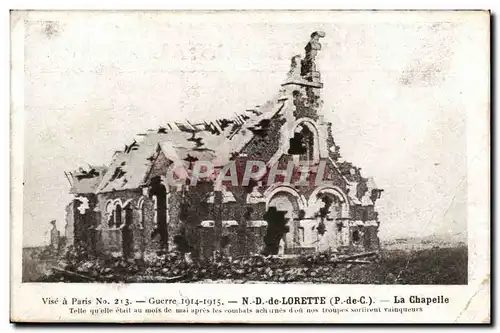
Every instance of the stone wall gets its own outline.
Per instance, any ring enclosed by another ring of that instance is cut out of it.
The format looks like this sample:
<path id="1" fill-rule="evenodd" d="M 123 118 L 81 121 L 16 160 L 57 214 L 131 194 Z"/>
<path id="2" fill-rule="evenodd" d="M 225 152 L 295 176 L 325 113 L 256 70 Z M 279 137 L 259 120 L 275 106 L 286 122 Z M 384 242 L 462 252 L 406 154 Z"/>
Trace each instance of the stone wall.
<path id="1" fill-rule="evenodd" d="M 122 254 L 123 248 L 123 244 L 122 240 L 126 231 L 119 226 L 109 227 L 108 222 L 107 204 L 118 201 L 122 207 L 122 220 L 125 224 L 125 205 L 130 205 L 132 212 L 132 224 L 124 226 L 130 230 L 132 237 L 132 256 L 142 255 L 151 242 L 148 238 L 151 234 L 153 226 L 154 207 L 151 199 L 143 195 L 141 188 L 140 189 L 129 190 L 101 193 L 98 196 L 98 209 L 100 213 L 99 228 L 98 236 L 99 242 L 99 251 L 108 253 L 113 252 Z M 142 216 L 143 210 L 144 212 L 144 227 L 141 226 Z M 141 208 L 144 204 L 144 210 Z"/>
<path id="2" fill-rule="evenodd" d="M 93 253 L 97 250 L 97 246 L 95 229 L 100 218 L 100 213 L 95 210 L 97 202 L 97 197 L 92 194 L 83 194 L 75 197 L 72 201 L 71 205 L 72 207 L 67 210 L 70 214 L 72 213 L 73 218 L 68 218 L 69 221 L 73 220 L 73 245 L 80 247 L 84 247 L 88 252 Z"/>
<path id="3" fill-rule="evenodd" d="M 171 188 L 167 195 L 168 229 L 168 249 L 175 249 L 174 236 L 184 236 L 194 257 L 208 258 L 212 256 L 216 246 L 214 237 L 214 227 L 201 227 L 201 221 L 214 220 L 213 204 L 206 202 L 211 193 L 211 186 L 207 185 L 193 188 L 186 192 Z M 262 251 L 264 244 L 263 239 L 266 232 L 266 227 L 251 227 L 252 223 L 247 224 L 247 218 L 251 221 L 261 221 L 265 212 L 265 203 L 251 204 L 246 203 L 246 192 L 241 188 L 234 188 L 233 194 L 236 201 L 223 204 L 222 219 L 226 221 L 236 221 L 238 225 L 223 228 L 220 236 L 228 241 L 228 246 L 223 250 L 233 257 Z M 319 237 L 315 231 L 310 231 L 319 224 L 317 219 L 306 218 L 298 222 L 301 229 L 296 237 L 302 238 L 300 247 L 314 249 L 315 251 L 334 250 L 340 246 L 348 246 L 358 249 L 378 249 L 377 227 L 373 226 L 361 229 L 356 226 L 345 226 L 338 230 L 336 221 L 325 221 L 326 233 Z M 133 209 L 133 223 L 132 227 L 134 256 L 143 256 L 145 252 L 155 251 L 159 249 L 159 237 L 151 238 L 155 226 L 155 209 L 153 200 L 146 196 L 142 195 L 142 191 L 121 191 L 107 194 L 100 194 L 98 206 L 105 211 L 106 201 L 120 199 L 121 203 L 130 202 Z M 122 252 L 123 247 L 122 238 L 122 230 L 118 228 L 108 228 L 105 214 L 101 214 L 101 229 L 98 234 L 100 250 L 106 252 Z M 353 209 L 355 213 L 353 218 L 372 215 L 373 207 L 364 207 L 358 206 Z M 352 240 L 355 230 L 361 235 L 356 243 Z M 181 208 L 184 203 L 188 209 L 181 214 Z M 366 208 L 369 214 L 363 213 Z M 248 215 L 244 213 L 250 208 Z"/>

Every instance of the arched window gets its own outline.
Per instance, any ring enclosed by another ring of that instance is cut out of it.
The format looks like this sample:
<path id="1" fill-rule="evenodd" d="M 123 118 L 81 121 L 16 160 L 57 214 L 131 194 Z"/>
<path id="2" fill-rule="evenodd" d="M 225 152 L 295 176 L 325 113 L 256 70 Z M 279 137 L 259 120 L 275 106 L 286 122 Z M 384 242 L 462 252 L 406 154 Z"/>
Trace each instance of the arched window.
<path id="1" fill-rule="evenodd" d="M 151 234 L 151 238 L 160 237 L 160 247 L 164 249 L 168 249 L 169 239 L 168 235 L 167 222 L 167 189 L 162 180 L 160 176 L 152 177 L 149 188 L 149 193 L 152 198 L 154 202 L 154 222 L 153 230 Z"/>
<path id="2" fill-rule="evenodd" d="M 145 208 L 144 199 L 141 199 L 139 202 L 138 206 L 139 216 L 139 228 L 143 229 L 145 225 Z"/>
<path id="3" fill-rule="evenodd" d="M 124 208 L 125 214 L 125 218 L 124 222 L 125 226 L 129 227 L 132 225 L 133 221 L 133 215 L 132 204 L 129 202 Z"/>
<path id="4" fill-rule="evenodd" d="M 301 155 L 300 154 L 301 160 L 313 161 L 314 157 L 314 135 L 312 131 L 310 130 L 308 126 L 303 126 L 303 128 L 301 132 L 300 132 L 302 136 L 303 144 L 305 147 L 305 153 Z"/>
<path id="5" fill-rule="evenodd" d="M 105 213 L 106 220 L 107 226 L 110 228 L 114 228 L 115 226 L 114 204 L 110 201 L 106 204 Z"/>
<path id="6" fill-rule="evenodd" d="M 113 209 L 109 214 L 108 217 L 108 227 L 110 228 L 114 228 L 115 226 L 115 213 Z"/>
<path id="7" fill-rule="evenodd" d="M 315 146 L 315 135 L 313 131 L 307 124 L 301 122 L 295 129 L 293 137 L 290 139 L 290 143 L 288 153 L 292 155 L 299 155 L 301 161 L 310 161 L 314 160 L 316 156 L 315 149 L 318 149 Z"/>
<path id="8" fill-rule="evenodd" d="M 117 204 L 115 207 L 114 216 L 115 214 L 115 227 L 120 227 L 122 224 L 122 208 L 120 204 Z"/>
<path id="9" fill-rule="evenodd" d="M 158 227 L 158 202 L 157 197 L 155 194 L 152 198 L 153 202 L 154 212 L 153 224 L 154 223 L 153 227 L 156 228 Z"/>

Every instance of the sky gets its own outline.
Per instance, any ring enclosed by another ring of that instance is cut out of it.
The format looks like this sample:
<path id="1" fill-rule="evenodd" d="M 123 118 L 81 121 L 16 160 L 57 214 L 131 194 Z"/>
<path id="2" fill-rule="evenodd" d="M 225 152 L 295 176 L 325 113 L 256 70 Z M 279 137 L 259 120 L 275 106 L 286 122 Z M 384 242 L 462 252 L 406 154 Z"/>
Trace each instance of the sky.
<path id="1" fill-rule="evenodd" d="M 364 176 L 374 177 L 376 184 L 384 190 L 377 206 L 381 223 L 379 236 L 384 239 L 442 234 L 467 234 L 467 155 L 467 122 L 473 120 L 474 112 L 487 106 L 488 68 L 486 53 L 488 28 L 480 16 L 466 13 L 368 12 L 361 14 L 353 12 L 226 13 L 104 12 L 41 13 L 31 12 L 26 19 L 24 43 L 24 219 L 23 224 L 24 246 L 38 245 L 47 241 L 50 220 L 56 219 L 59 230 L 64 230 L 65 207 L 71 198 L 65 172 L 82 166 L 108 164 L 113 153 L 131 142 L 136 134 L 159 127 L 169 121 L 202 120 L 231 115 L 264 103 L 280 90 L 294 54 L 301 54 L 313 31 L 321 30 L 326 33 L 317 61 L 324 85 L 322 92 L 324 118 L 332 123 L 332 132 L 343 158 L 361 167 Z"/>

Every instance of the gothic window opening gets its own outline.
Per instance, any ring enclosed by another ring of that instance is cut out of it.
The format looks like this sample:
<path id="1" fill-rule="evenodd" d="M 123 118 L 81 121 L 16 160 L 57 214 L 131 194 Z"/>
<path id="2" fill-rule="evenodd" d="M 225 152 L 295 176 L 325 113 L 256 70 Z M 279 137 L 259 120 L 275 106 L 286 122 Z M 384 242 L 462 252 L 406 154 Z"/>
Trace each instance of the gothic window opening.
<path id="1" fill-rule="evenodd" d="M 302 132 L 303 144 L 305 147 L 305 153 L 301 155 L 302 159 L 305 160 L 312 161 L 314 158 L 314 134 L 311 132 L 307 126 L 304 126 Z"/>
<path id="2" fill-rule="evenodd" d="M 110 213 L 109 211 L 108 222 L 108 227 L 110 228 L 114 228 L 115 226 L 115 215 L 114 217 L 115 213 L 113 209 Z"/>
<path id="3" fill-rule="evenodd" d="M 116 202 L 114 203 L 110 201 L 109 201 L 106 206 L 106 219 L 107 217 L 106 223 L 109 229 L 110 228 L 114 228 L 119 227 L 119 223 L 118 225 L 117 222 Z"/>
<path id="4" fill-rule="evenodd" d="M 167 191 L 165 185 L 163 185 L 160 177 L 155 177 L 151 180 L 150 189 L 150 194 L 152 199 L 154 203 L 154 222 L 155 226 L 151 236 L 153 238 L 160 236 L 162 246 L 164 249 L 168 249 L 168 242 L 167 219 Z"/>
<path id="5" fill-rule="evenodd" d="M 131 226 L 133 222 L 133 211 L 130 203 L 124 208 L 125 210 L 125 220 L 124 222 L 127 227 Z"/>
<path id="6" fill-rule="evenodd" d="M 166 197 L 166 193 L 164 194 L 158 194 L 153 196 L 154 210 L 154 227 L 157 228 L 161 225 L 165 225 L 166 227 L 167 221 L 167 210 Z"/>
<path id="7" fill-rule="evenodd" d="M 151 181 L 151 192 L 152 198 L 154 205 L 154 219 L 155 227 L 166 226 L 167 218 L 167 194 L 166 187 L 162 183 L 160 178 L 156 177 Z"/>
<path id="8" fill-rule="evenodd" d="M 303 125 L 299 125 L 296 129 L 293 136 L 290 140 L 290 146 L 287 154 L 295 155 L 299 155 L 301 160 L 308 161 L 312 161 L 314 158 L 314 140 L 315 142 L 314 134 L 309 128 L 308 126 Z"/>
<path id="9" fill-rule="evenodd" d="M 129 258 L 133 251 L 133 232 L 131 228 L 133 221 L 133 212 L 131 203 L 130 202 L 123 207 L 124 214 L 124 218 L 120 226 L 122 239 L 122 252 L 124 258 Z M 117 205 L 117 211 L 121 210 L 121 206 Z"/>
<path id="10" fill-rule="evenodd" d="M 120 227 L 122 224 L 122 208 L 120 204 L 117 204 L 114 211 L 115 219 L 115 227 Z"/>
<path id="11" fill-rule="evenodd" d="M 153 196 L 152 201 L 153 199 L 154 214 L 153 219 L 153 223 L 154 223 L 153 227 L 156 228 L 158 227 L 158 204 L 157 197 L 155 196 Z"/>
<path id="12" fill-rule="evenodd" d="M 139 206 L 139 215 L 140 213 L 139 222 L 139 226 L 142 230 L 145 226 L 145 207 L 144 200 L 142 200 Z"/>

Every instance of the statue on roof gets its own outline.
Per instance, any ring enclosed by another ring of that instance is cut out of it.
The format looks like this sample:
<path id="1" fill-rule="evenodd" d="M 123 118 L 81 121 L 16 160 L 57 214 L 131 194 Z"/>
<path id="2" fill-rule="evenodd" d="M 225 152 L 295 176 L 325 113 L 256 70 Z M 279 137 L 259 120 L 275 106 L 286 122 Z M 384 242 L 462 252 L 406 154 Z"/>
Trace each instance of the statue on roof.
<path id="1" fill-rule="evenodd" d="M 325 33 L 322 31 L 316 31 L 311 34 L 311 38 L 309 42 L 305 48 L 305 56 L 301 63 L 301 74 L 306 80 L 311 81 L 319 81 L 319 73 L 316 68 L 315 59 L 318 53 L 321 49 L 321 44 L 319 43 L 319 39 L 325 37 Z"/>

